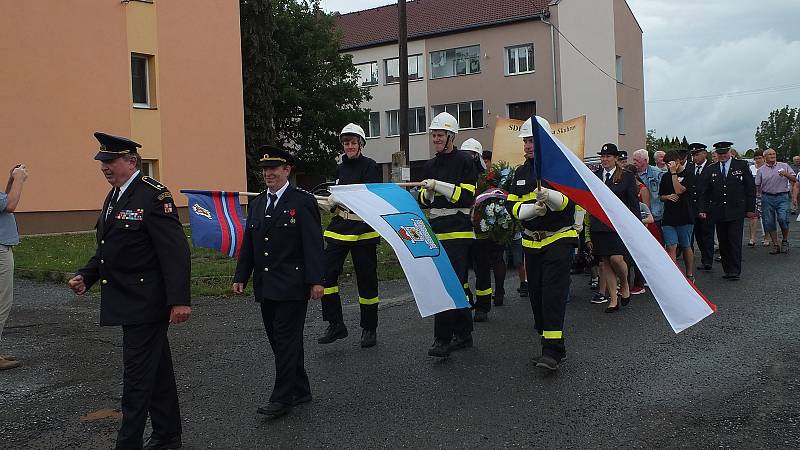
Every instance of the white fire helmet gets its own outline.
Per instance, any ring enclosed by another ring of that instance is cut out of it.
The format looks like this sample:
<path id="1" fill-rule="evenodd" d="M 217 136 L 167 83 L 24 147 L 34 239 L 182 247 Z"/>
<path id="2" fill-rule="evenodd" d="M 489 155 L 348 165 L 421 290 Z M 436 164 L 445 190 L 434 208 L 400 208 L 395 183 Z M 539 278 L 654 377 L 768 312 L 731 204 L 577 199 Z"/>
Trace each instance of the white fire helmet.
<path id="1" fill-rule="evenodd" d="M 478 156 L 478 160 L 482 168 L 486 171 L 486 165 L 483 159 L 483 148 L 480 142 L 474 138 L 470 138 L 464 141 L 459 149 L 476 153 Z"/>
<path id="2" fill-rule="evenodd" d="M 438 130 L 442 130 L 456 134 L 459 132 L 458 122 L 455 117 L 450 114 L 446 112 L 442 112 L 434 117 L 429 127 L 429 131 Z"/>
<path id="3" fill-rule="evenodd" d="M 349 123 L 344 127 L 340 133 L 340 139 L 346 135 L 354 135 L 360 137 L 362 147 L 366 145 L 366 136 L 364 131 L 362 127 L 358 125 L 353 123 Z"/>

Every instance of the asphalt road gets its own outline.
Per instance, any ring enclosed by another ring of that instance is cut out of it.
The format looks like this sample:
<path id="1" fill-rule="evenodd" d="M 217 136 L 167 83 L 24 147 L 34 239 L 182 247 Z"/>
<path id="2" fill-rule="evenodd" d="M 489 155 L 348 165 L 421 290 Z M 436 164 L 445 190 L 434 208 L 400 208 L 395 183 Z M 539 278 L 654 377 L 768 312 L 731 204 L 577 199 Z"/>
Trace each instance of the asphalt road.
<path id="1" fill-rule="evenodd" d="M 531 362 L 539 351 L 528 300 L 516 298 L 517 277 L 509 274 L 506 306 L 492 310 L 489 322 L 476 324 L 475 348 L 455 353 L 446 361 L 426 356 L 432 340 L 432 318 L 421 319 L 405 282 L 382 283 L 378 345 L 370 349 L 359 349 L 358 309 L 352 286 L 343 288 L 350 338 L 322 347 L 315 342 L 324 327 L 318 305 L 311 305 L 306 325 L 306 366 L 311 379 L 314 401 L 271 423 L 254 413 L 257 407 L 267 403 L 275 370 L 256 304 L 245 298 L 197 298 L 191 321 L 170 331 L 184 424 L 184 448 L 364 448 L 387 447 L 434 448 L 618 448 L 800 448 L 800 313 L 797 272 L 800 242 L 791 255 L 768 255 L 766 248 L 744 249 L 743 279 L 735 283 L 721 279 L 721 268 L 697 275 L 697 284 L 720 309 L 717 313 L 677 336 L 672 332 L 649 293 L 638 296 L 618 314 L 603 314 L 604 305 L 591 305 L 587 276 L 573 275 L 573 299 L 568 308 L 566 332 L 569 358 L 557 373 L 545 373 Z M 0 373 L 0 448 L 94 449 L 113 448 L 121 390 L 121 329 L 98 327 L 98 299 L 74 297 L 65 287 L 21 280 L 16 285 L 16 300 L 2 343 L 2 353 L 10 353 L 24 361 L 24 367 Z"/>

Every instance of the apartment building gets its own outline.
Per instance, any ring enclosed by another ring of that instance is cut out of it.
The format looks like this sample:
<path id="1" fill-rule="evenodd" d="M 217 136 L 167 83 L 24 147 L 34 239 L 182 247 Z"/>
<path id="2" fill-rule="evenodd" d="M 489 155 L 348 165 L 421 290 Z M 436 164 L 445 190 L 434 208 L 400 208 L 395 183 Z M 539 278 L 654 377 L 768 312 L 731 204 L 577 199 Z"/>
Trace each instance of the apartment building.
<path id="1" fill-rule="evenodd" d="M 185 214 L 186 199 L 176 191 L 187 188 L 241 191 L 246 189 L 239 12 L 238 0 L 83 0 L 79 1 L 8 1 L 2 5 L 3 26 L 0 30 L 0 54 L 4 55 L 0 75 L 0 135 L 3 139 L 0 154 L 0 171 L 24 161 L 31 172 L 16 217 L 22 233 L 36 233 L 91 230 L 109 187 L 93 158 L 99 146 L 92 133 L 97 131 L 126 136 L 142 144 L 143 172 L 162 181 L 172 190 L 179 210 Z"/>
<path id="2" fill-rule="evenodd" d="M 452 113 L 460 122 L 459 144 L 469 138 L 476 138 L 487 148 L 491 148 L 496 116 L 524 119 L 535 113 L 554 122 L 587 115 L 586 155 L 593 155 L 605 142 L 614 142 L 624 149 L 634 150 L 645 146 L 642 31 L 625 0 L 532 0 L 523 2 L 508 0 L 417 0 L 407 2 L 410 154 L 413 169 L 434 154 L 426 132 L 431 118 L 443 110 Z M 399 78 L 397 5 L 390 5 L 337 16 L 337 24 L 343 34 L 342 52 L 350 54 L 359 71 L 359 83 L 370 88 L 372 99 L 362 105 L 371 111 L 369 123 L 364 126 L 369 136 L 365 153 L 384 165 L 384 175 L 388 177 L 392 154 L 399 150 L 398 126 Z"/>

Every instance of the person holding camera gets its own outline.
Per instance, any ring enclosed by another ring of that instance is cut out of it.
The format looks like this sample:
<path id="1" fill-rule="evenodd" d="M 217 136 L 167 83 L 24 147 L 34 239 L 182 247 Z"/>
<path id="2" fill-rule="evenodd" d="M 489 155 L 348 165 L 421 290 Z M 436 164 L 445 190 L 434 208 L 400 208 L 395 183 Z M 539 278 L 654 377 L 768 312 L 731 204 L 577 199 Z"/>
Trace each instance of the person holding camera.
<path id="1" fill-rule="evenodd" d="M 2 336 L 2 332 L 6 321 L 9 315 L 13 302 L 14 262 L 12 247 L 19 243 L 18 229 L 13 212 L 16 210 L 21 197 L 23 185 L 28 176 L 28 170 L 24 164 L 18 164 L 11 170 L 5 191 L 0 192 L 0 340 Z M 0 370 L 14 369 L 22 364 L 13 357 L 0 354 Z"/>

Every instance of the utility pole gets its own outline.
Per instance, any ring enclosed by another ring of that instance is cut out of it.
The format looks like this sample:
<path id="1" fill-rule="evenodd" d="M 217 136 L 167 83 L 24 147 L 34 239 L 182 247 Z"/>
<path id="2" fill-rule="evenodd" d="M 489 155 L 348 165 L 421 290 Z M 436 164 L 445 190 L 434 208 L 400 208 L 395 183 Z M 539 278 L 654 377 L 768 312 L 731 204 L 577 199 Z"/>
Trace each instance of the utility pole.
<path id="1" fill-rule="evenodd" d="M 407 35 L 406 0 L 398 0 L 398 35 L 399 56 L 398 61 L 400 82 L 399 89 L 400 91 L 398 121 L 399 121 L 400 155 L 400 181 L 408 181 L 410 174 L 410 162 L 408 124 L 409 113 L 408 86 L 408 60 Z"/>

